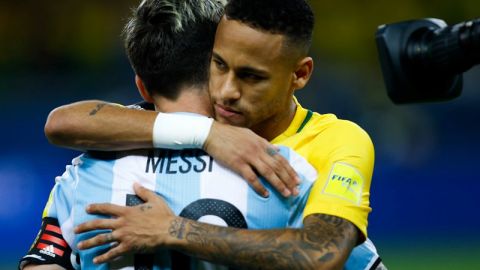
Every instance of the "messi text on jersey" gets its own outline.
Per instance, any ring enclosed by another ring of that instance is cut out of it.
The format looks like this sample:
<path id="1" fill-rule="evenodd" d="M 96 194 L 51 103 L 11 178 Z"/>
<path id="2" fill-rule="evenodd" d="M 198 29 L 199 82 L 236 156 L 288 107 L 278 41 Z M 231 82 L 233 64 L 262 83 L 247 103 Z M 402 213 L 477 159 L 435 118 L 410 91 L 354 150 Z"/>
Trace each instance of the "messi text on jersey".
<path id="1" fill-rule="evenodd" d="M 207 154 L 202 150 L 193 149 L 177 150 L 158 149 L 150 152 L 146 163 L 146 173 L 173 174 L 186 174 L 192 172 L 200 173 L 205 171 L 212 172 L 213 166 L 213 158 Z"/>

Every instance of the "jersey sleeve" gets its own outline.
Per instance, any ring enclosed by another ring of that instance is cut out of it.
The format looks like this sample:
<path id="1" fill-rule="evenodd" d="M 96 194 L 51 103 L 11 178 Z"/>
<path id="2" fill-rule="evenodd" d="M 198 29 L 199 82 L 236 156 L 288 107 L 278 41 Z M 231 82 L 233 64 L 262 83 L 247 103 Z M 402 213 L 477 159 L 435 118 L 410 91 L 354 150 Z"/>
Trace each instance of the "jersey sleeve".
<path id="1" fill-rule="evenodd" d="M 72 249 L 74 235 L 71 216 L 72 203 L 74 196 L 73 192 L 76 180 L 75 173 L 75 165 L 73 166 L 67 166 L 67 170 L 61 177 L 57 177 L 56 183 L 51 192 L 43 212 L 41 228 L 27 254 L 20 260 L 19 269 L 23 269 L 27 264 L 42 265 L 48 265 L 55 264 L 67 269 L 79 269 L 76 254 Z"/>
<path id="2" fill-rule="evenodd" d="M 323 163 L 314 165 L 319 170 L 317 179 L 314 184 L 310 193 L 304 213 L 304 217 L 316 213 L 327 214 L 340 217 L 350 221 L 361 231 L 365 240 L 367 236 L 368 215 L 371 210 L 369 201 L 371 180 L 374 163 L 374 148 L 370 138 L 366 132 L 354 123 L 343 120 L 337 122 L 334 127 L 327 129 L 319 135 L 320 140 L 314 140 L 310 143 L 315 149 L 311 149 L 311 155 L 310 162 Z"/>
<path id="3" fill-rule="evenodd" d="M 72 256 L 72 250 L 64 238 L 57 219 L 50 217 L 43 217 L 41 228 L 33 244 L 27 254 L 20 260 L 19 269 L 23 269 L 27 264 L 42 265 L 51 265 L 53 264 L 58 265 L 66 269 L 75 269 L 71 260 L 76 261 L 75 256 Z"/>

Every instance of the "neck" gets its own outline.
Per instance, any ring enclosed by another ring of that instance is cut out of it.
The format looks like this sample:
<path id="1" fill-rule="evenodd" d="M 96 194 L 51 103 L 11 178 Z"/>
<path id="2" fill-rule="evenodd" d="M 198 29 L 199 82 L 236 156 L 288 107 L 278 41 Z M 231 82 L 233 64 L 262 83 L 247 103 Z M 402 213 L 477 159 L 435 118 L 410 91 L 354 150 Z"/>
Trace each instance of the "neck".
<path id="1" fill-rule="evenodd" d="M 167 113 L 180 112 L 189 112 L 199 114 L 210 117 L 213 115 L 213 111 L 207 89 L 199 87 L 195 87 L 184 87 L 180 89 L 180 93 L 177 99 L 173 100 L 168 99 L 164 97 L 158 96 L 154 96 L 154 102 L 156 110 Z"/>
<path id="2" fill-rule="evenodd" d="M 288 109 L 267 119 L 256 125 L 251 128 L 255 133 L 269 141 L 274 139 L 285 131 L 290 125 L 295 115 L 296 111 L 296 104 L 292 98 L 288 105 Z"/>

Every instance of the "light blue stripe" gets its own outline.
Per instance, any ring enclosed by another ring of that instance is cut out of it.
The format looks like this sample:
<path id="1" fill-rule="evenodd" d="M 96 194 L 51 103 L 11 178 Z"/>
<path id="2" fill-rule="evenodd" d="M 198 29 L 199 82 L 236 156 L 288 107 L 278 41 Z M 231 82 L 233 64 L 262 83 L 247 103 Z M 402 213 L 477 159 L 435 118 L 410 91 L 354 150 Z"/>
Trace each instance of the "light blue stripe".
<path id="1" fill-rule="evenodd" d="M 183 157 L 190 162 L 190 170 L 186 173 L 178 173 L 180 170 L 187 171 L 188 167 L 188 163 L 183 160 L 181 156 L 182 151 L 155 150 L 155 154 L 161 151 L 168 154 L 164 158 L 164 162 L 162 172 L 157 174 L 156 183 L 156 190 L 159 195 L 162 196 L 175 214 L 179 215 L 184 208 L 190 203 L 199 199 L 200 197 L 200 173 L 194 171 L 195 168 L 199 169 L 204 165 L 195 156 L 191 157 Z M 206 154 L 205 155 L 198 157 L 206 162 L 208 157 Z M 203 154 L 203 152 L 196 152 L 199 150 L 186 150 L 192 153 L 199 153 Z M 168 171 L 177 173 L 167 173 Z"/>
<path id="2" fill-rule="evenodd" d="M 195 150 L 174 151 L 159 149 L 154 151 L 155 157 L 163 156 L 163 164 L 159 163 L 157 168 L 156 185 L 155 190 L 167 203 L 175 215 L 179 215 L 186 206 L 200 198 L 200 173 L 194 171 L 195 168 L 200 169 L 203 164 L 197 159 L 201 159 L 207 162 L 208 156 L 203 151 Z M 156 254 L 154 261 L 155 261 L 154 269 L 159 270 L 171 270 L 171 256 L 169 251 L 161 251 Z M 182 154 L 191 153 L 192 156 L 184 156 L 182 160 Z M 181 174 L 180 170 L 189 171 Z M 202 156 L 197 157 L 198 154 Z M 190 169 L 188 165 L 190 163 Z"/>
<path id="3" fill-rule="evenodd" d="M 85 212 L 85 208 L 88 204 L 95 203 L 111 203 L 113 180 L 114 176 L 113 169 L 116 160 L 101 160 L 93 158 L 87 154 L 81 158 L 81 163 L 78 167 L 78 174 L 79 178 L 75 201 L 75 215 L 74 224 L 77 225 L 87 221 L 99 218 L 105 218 L 104 216 L 94 215 L 90 215 Z M 98 255 L 104 253 L 109 246 L 107 245 L 102 246 L 82 251 L 80 253 L 82 269 L 108 269 L 108 264 L 96 265 L 93 264 L 93 258 Z M 90 238 L 98 234 L 104 232 L 99 230 L 98 230 L 90 232 L 76 235 L 76 243 Z"/>
<path id="4" fill-rule="evenodd" d="M 364 242 L 364 244 L 358 246 L 353 249 L 345 265 L 344 269 L 347 270 L 362 270 L 366 269 L 366 268 L 377 255 L 377 254 L 367 247 L 367 246 Z"/>
<path id="5" fill-rule="evenodd" d="M 269 198 L 264 198 L 259 195 L 250 187 L 248 188 L 247 207 L 247 222 L 249 229 L 259 229 L 282 228 L 287 226 L 289 215 L 289 206 L 291 202 L 291 199 L 287 199 L 273 189 L 272 186 L 263 179 L 261 179 L 262 184 L 269 190 L 270 194 Z"/>
<path id="6" fill-rule="evenodd" d="M 290 214 L 290 205 L 292 205 L 293 199 L 291 198 L 285 198 L 278 192 L 262 177 L 260 177 L 262 184 L 266 187 L 270 194 L 269 198 L 264 198 L 259 195 L 250 187 L 248 188 L 247 209 L 247 223 L 250 229 L 259 229 L 282 228 L 287 226 Z M 285 147 L 280 147 L 280 151 L 279 154 L 289 160 L 289 150 Z"/>
<path id="7" fill-rule="evenodd" d="M 52 198 L 51 205 L 48 210 L 47 216 L 50 217 L 56 218 L 59 222 L 67 220 L 71 214 L 74 195 L 74 188 L 75 184 L 74 171 L 73 166 L 67 166 L 66 171 L 58 180 L 52 191 Z"/>

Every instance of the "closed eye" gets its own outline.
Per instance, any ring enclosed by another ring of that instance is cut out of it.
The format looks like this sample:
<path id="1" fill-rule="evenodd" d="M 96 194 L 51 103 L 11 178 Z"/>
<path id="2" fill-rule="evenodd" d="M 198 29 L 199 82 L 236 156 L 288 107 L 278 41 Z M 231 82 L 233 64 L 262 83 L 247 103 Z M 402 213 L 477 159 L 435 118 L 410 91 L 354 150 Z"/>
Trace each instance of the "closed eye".
<path id="1" fill-rule="evenodd" d="M 216 69 L 220 71 L 226 71 L 228 68 L 228 66 L 221 56 L 214 52 L 213 52 L 211 60 L 213 63 Z"/>
<path id="2" fill-rule="evenodd" d="M 249 72 L 238 72 L 237 76 L 241 79 L 250 81 L 254 81 L 256 82 L 261 81 L 267 78 L 264 76 Z"/>

